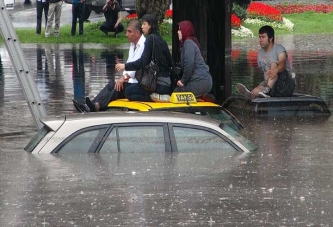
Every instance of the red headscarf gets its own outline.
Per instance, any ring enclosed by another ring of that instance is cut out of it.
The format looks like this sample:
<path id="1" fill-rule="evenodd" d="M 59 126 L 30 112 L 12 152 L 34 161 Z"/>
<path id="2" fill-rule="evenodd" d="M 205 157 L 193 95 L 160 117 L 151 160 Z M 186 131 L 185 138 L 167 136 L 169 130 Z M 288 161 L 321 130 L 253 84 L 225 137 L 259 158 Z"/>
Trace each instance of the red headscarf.
<path id="1" fill-rule="evenodd" d="M 197 39 L 194 35 L 194 28 L 192 22 L 190 21 L 185 20 L 178 23 L 180 30 L 182 34 L 181 48 L 185 40 L 190 39 L 194 41 L 200 49 L 201 49 L 200 45 Z"/>

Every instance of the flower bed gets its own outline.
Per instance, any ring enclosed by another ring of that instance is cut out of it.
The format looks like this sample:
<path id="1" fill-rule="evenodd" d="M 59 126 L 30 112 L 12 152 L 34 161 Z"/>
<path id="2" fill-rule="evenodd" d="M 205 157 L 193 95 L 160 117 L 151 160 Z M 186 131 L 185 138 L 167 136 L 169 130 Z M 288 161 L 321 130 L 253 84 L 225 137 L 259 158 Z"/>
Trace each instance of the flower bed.
<path id="1" fill-rule="evenodd" d="M 253 18 L 260 18 L 267 21 L 282 21 L 282 16 L 280 11 L 272 6 L 259 2 L 251 2 L 247 9 L 247 11 L 248 17 Z"/>
<path id="2" fill-rule="evenodd" d="M 279 4 L 275 5 L 276 10 L 277 9 L 283 14 L 303 13 L 310 11 L 318 13 L 326 13 L 333 12 L 333 5 L 331 4 L 316 4 L 312 5 L 300 4 Z"/>

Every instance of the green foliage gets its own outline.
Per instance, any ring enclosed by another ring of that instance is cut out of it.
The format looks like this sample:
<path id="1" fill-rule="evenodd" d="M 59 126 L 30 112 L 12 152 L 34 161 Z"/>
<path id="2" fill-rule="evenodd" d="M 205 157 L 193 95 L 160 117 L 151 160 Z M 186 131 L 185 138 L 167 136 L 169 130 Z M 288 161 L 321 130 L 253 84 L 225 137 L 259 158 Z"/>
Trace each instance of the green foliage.
<path id="1" fill-rule="evenodd" d="M 242 7 L 242 6 L 235 3 L 233 3 L 232 9 L 232 13 L 234 14 L 242 20 L 245 20 L 247 16 L 246 9 L 247 8 Z"/>
<path id="2" fill-rule="evenodd" d="M 169 7 L 169 0 L 153 0 L 155 1 L 147 0 L 136 0 L 136 12 L 138 16 L 139 20 L 144 14 L 150 13 L 154 13 L 156 16 L 159 23 L 162 23 L 165 17 L 165 13 L 166 11 Z"/>
<path id="3" fill-rule="evenodd" d="M 159 28 L 161 36 L 172 35 L 172 24 L 168 23 L 161 23 L 160 25 L 159 23 Z"/>
<path id="4" fill-rule="evenodd" d="M 245 9 L 248 7 L 251 2 L 251 0 L 235 0 L 231 1 L 234 2 L 232 3 L 240 6 Z"/>

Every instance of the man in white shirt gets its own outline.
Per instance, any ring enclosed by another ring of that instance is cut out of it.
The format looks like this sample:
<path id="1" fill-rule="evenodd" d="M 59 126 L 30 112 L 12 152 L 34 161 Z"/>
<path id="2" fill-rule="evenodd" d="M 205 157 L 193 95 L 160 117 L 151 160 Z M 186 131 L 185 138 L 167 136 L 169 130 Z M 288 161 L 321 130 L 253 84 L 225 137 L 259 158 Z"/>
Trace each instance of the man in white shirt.
<path id="1" fill-rule="evenodd" d="M 124 90 L 129 86 L 133 84 L 138 82 L 135 77 L 136 71 L 128 71 L 124 70 L 123 75 L 118 79 L 116 83 L 109 82 L 97 95 L 92 101 L 89 97 L 86 97 L 86 104 L 79 104 L 77 101 L 73 100 L 74 105 L 79 112 L 88 112 L 105 111 L 109 102 L 120 98 L 124 98 Z M 144 48 L 145 38 L 142 33 L 140 20 L 136 19 L 133 19 L 128 22 L 126 33 L 126 36 L 130 43 L 129 56 L 126 62 L 131 62 L 136 60 L 140 58 L 143 52 Z"/>

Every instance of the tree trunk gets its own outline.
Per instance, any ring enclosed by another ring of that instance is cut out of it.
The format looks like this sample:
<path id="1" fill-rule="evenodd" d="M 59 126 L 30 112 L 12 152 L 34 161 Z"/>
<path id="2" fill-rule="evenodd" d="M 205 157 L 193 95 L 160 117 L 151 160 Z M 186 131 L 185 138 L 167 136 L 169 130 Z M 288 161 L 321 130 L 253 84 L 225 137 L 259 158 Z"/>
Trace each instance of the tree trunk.
<path id="1" fill-rule="evenodd" d="M 142 16 L 148 13 L 154 13 L 156 16 L 159 23 L 162 23 L 164 18 L 165 18 L 165 13 L 166 11 L 169 7 L 169 0 L 136 0 L 136 9 L 137 15 L 139 19 L 143 17 Z"/>

